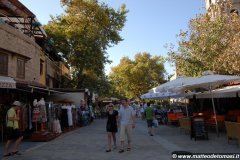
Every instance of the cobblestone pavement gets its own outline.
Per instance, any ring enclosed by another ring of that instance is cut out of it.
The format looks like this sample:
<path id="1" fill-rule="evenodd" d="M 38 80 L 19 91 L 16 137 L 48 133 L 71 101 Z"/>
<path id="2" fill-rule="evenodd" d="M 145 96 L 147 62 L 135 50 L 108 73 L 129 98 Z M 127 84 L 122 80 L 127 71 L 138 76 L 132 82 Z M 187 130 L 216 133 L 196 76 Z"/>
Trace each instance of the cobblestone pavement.
<path id="1" fill-rule="evenodd" d="M 147 131 L 146 122 L 141 120 L 137 120 L 136 128 L 133 131 L 133 147 L 131 151 L 126 151 L 122 153 L 118 153 L 119 147 L 111 152 L 107 153 L 105 151 L 107 147 L 107 138 L 105 128 L 106 120 L 102 119 L 98 120 L 95 120 L 91 125 L 66 133 L 55 139 L 49 142 L 44 142 L 40 143 L 34 142 L 24 142 L 21 146 L 22 155 L 18 156 L 13 156 L 3 159 L 16 160 L 118 160 L 122 159 L 133 160 L 158 160 L 156 159 L 167 160 L 172 159 L 170 154 L 174 151 L 188 151 L 194 153 L 239 153 L 240 149 L 234 141 L 229 144 L 227 142 L 226 134 L 222 134 L 218 138 L 215 133 L 209 134 L 209 140 L 201 140 L 195 141 L 190 139 L 190 136 L 179 130 L 179 128 L 172 126 L 160 126 L 157 128 L 154 136 L 148 136 Z"/>

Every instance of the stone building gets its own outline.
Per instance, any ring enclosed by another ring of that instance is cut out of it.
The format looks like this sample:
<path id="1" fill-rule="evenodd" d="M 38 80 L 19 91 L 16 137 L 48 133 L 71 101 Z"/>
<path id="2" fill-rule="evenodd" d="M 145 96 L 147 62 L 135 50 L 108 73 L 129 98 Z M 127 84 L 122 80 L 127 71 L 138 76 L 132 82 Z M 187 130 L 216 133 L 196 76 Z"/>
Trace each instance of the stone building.
<path id="1" fill-rule="evenodd" d="M 48 95 L 56 92 L 50 88 L 59 88 L 61 83 L 61 77 L 64 76 L 70 80 L 70 72 L 69 67 L 67 67 L 62 59 L 58 54 L 53 51 L 49 45 L 50 38 L 46 34 L 41 25 L 34 14 L 20 2 L 15 0 L 0 0 L 0 70 L 0 86 L 1 92 L 0 94 L 4 94 L 6 90 L 5 88 L 14 92 L 16 90 L 26 92 L 47 94 Z M 0 98 L 0 104 L 3 103 L 5 98 Z"/>
<path id="2" fill-rule="evenodd" d="M 240 13 L 240 0 L 229 0 L 232 3 L 232 5 L 230 9 L 231 10 L 227 10 L 230 8 L 225 6 L 218 11 L 222 12 L 220 11 L 226 11 L 232 13 L 230 12 L 234 12 L 238 14 Z M 223 4 L 228 1 L 228 0 L 205 0 L 206 8 L 207 12 L 208 11 L 213 7 L 216 6 L 217 3 L 221 3 Z M 216 12 L 214 13 L 212 13 L 212 15 L 217 14 Z"/>

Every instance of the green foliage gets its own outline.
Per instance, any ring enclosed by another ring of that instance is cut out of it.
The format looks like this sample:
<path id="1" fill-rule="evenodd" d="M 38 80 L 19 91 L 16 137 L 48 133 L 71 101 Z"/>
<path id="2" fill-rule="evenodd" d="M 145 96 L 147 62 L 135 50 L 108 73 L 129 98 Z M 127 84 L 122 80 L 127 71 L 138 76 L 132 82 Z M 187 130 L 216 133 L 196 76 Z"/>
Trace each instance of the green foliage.
<path id="1" fill-rule="evenodd" d="M 90 88 L 97 89 L 99 85 L 104 85 L 101 83 L 106 82 L 104 71 L 104 66 L 106 63 L 110 63 L 108 56 L 106 52 L 107 47 L 118 44 L 119 42 L 123 40 L 120 35 L 120 32 L 124 26 L 126 20 L 126 16 L 127 12 L 125 5 L 121 5 L 120 9 L 116 10 L 110 7 L 104 3 L 100 3 L 96 0 L 62 0 L 61 3 L 65 10 L 65 13 L 61 15 L 52 18 L 51 23 L 47 24 L 44 28 L 49 36 L 53 38 L 53 47 L 57 49 L 57 52 L 63 53 L 63 57 L 67 59 L 68 62 L 72 68 L 73 73 L 73 80 L 76 88 Z M 100 92 L 99 90 L 96 92 Z"/>
<path id="2" fill-rule="evenodd" d="M 113 84 L 115 89 L 118 94 L 129 98 L 139 98 L 141 94 L 145 93 L 150 89 L 164 82 L 165 71 L 164 66 L 164 61 L 163 57 L 159 56 L 152 56 L 148 53 L 143 52 L 145 53 L 140 53 L 136 54 L 134 60 L 129 59 L 128 57 L 124 57 L 120 60 L 120 64 L 112 68 L 112 72 L 110 73 L 110 77 L 111 81 Z"/>
<path id="3" fill-rule="evenodd" d="M 173 48 L 170 48 L 169 53 L 169 60 L 176 65 L 178 75 L 195 76 L 201 75 L 202 71 L 210 70 L 215 72 L 219 74 L 240 74 L 240 50 L 239 46 L 240 42 L 240 18 L 235 14 L 231 14 L 223 11 L 231 11 L 231 5 L 228 1 L 223 3 L 219 3 L 215 6 L 210 9 L 206 14 L 200 15 L 193 19 L 189 23 L 189 30 L 180 32 L 179 37 L 179 47 L 177 51 L 174 51 Z"/>

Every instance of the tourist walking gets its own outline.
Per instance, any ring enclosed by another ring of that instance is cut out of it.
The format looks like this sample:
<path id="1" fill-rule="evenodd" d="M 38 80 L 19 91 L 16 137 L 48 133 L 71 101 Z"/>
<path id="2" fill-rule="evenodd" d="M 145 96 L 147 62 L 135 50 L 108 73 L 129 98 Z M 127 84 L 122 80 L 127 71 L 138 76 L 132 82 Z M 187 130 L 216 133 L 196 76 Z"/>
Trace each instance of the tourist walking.
<path id="1" fill-rule="evenodd" d="M 4 157 L 7 157 L 13 155 L 20 155 L 18 148 L 23 138 L 22 134 L 19 128 L 19 121 L 20 119 L 19 114 L 21 103 L 18 101 L 14 101 L 11 108 L 8 110 L 7 115 L 7 141 L 5 147 L 4 153 Z M 15 142 L 12 147 L 12 149 L 11 150 L 11 145 L 14 139 Z"/>
<path id="2" fill-rule="evenodd" d="M 135 113 L 132 107 L 129 106 L 128 101 L 127 99 L 123 99 L 122 101 L 121 99 L 122 106 L 119 111 L 119 115 L 120 131 L 120 139 L 121 147 L 119 151 L 119 153 L 123 153 L 124 151 L 124 143 L 126 140 L 127 137 L 128 146 L 127 147 L 127 151 L 130 151 L 131 149 L 132 133 L 132 129 L 135 128 Z"/>
<path id="3" fill-rule="evenodd" d="M 116 148 L 117 147 L 116 142 L 116 133 L 118 129 L 117 125 L 118 115 L 118 111 L 114 110 L 114 108 L 112 107 L 114 107 L 112 103 L 110 103 L 107 107 L 107 123 L 106 127 L 108 140 L 108 150 L 107 148 L 106 152 L 111 152 L 112 146 L 112 141 L 113 139 L 114 148 Z"/>
<path id="4" fill-rule="evenodd" d="M 149 105 L 151 104 L 147 104 L 147 108 L 145 110 L 146 120 L 147 122 L 148 132 L 150 136 L 153 136 L 153 120 L 155 116 L 155 114 L 154 109 Z"/>

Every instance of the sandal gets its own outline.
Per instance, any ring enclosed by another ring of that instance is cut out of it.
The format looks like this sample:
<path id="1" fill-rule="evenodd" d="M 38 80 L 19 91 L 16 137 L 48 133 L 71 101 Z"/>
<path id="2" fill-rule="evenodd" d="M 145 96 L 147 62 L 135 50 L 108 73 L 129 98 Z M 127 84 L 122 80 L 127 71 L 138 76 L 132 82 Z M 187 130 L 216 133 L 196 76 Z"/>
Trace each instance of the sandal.
<path id="1" fill-rule="evenodd" d="M 3 155 L 3 157 L 8 157 L 12 155 L 13 154 L 10 153 Z"/>
<path id="2" fill-rule="evenodd" d="M 123 153 L 124 151 L 125 150 L 121 149 L 120 148 L 119 153 Z"/>
<path id="3" fill-rule="evenodd" d="M 10 153 L 13 155 L 23 155 L 18 151 L 16 151 L 14 152 Z"/>
<path id="4" fill-rule="evenodd" d="M 131 149 L 132 148 L 127 148 L 127 151 L 130 151 Z"/>
<path id="5" fill-rule="evenodd" d="M 109 150 L 106 150 L 106 152 L 111 152 L 111 149 L 107 149 Z"/>

